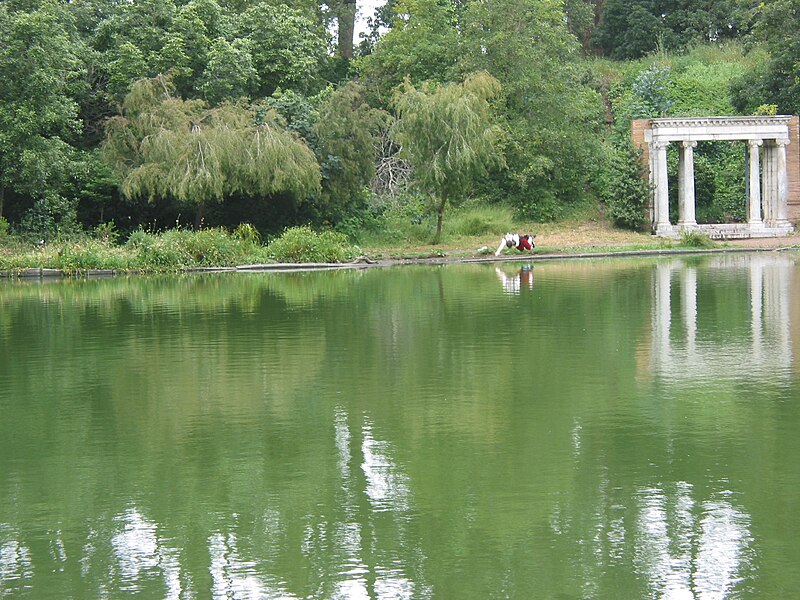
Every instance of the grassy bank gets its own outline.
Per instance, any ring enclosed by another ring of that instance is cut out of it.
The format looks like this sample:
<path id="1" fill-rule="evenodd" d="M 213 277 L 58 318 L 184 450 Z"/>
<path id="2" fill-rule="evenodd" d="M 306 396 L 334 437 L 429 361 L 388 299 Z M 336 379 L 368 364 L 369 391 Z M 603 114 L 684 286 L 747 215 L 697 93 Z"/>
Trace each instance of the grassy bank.
<path id="1" fill-rule="evenodd" d="M 344 235 L 333 232 L 315 232 L 307 227 L 292 228 L 265 245 L 252 227 L 242 227 L 231 233 L 221 228 L 196 231 L 177 229 L 159 233 L 136 231 L 122 244 L 116 244 L 112 239 L 85 236 L 64 240 L 32 243 L 6 235 L 0 242 L 0 271 L 13 272 L 33 268 L 54 269 L 70 273 L 78 273 L 89 270 L 105 270 L 151 272 L 174 272 L 193 268 L 214 267 L 283 262 L 345 262 L 358 256 L 360 250 L 349 242 Z"/>
<path id="2" fill-rule="evenodd" d="M 108 236 L 84 236 L 74 239 L 44 243 L 33 243 L 6 234 L 0 240 L 0 271 L 13 273 L 28 269 L 53 269 L 75 274 L 91 270 L 133 271 L 154 273 L 179 271 L 196 268 L 278 263 L 345 263 L 364 255 L 373 260 L 477 257 L 492 256 L 502 235 L 507 231 L 536 234 L 535 254 L 584 254 L 639 250 L 661 250 L 695 248 L 718 248 L 729 244 L 716 243 L 701 235 L 686 236 L 679 240 L 670 240 L 616 228 L 598 214 L 583 215 L 556 223 L 515 222 L 508 213 L 482 210 L 454 214 L 449 223 L 442 243 L 434 246 L 428 243 L 426 226 L 422 224 L 389 224 L 380 232 L 366 232 L 358 238 L 358 244 L 343 234 L 331 231 L 317 232 L 308 227 L 291 228 L 275 239 L 263 241 L 253 227 L 243 226 L 232 232 L 221 229 L 190 230 L 177 229 L 159 233 L 136 231 L 120 244 Z M 781 246 L 800 245 L 800 239 L 790 238 L 779 241 Z M 515 250 L 504 250 L 505 257 L 520 254 Z M 750 245 L 765 245 L 769 242 L 750 241 Z"/>

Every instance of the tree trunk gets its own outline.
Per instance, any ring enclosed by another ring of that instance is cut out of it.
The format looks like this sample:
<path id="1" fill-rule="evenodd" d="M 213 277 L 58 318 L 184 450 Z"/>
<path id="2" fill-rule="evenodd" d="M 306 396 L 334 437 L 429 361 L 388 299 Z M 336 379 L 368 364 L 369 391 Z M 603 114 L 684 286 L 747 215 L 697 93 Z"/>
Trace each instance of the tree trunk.
<path id="1" fill-rule="evenodd" d="M 439 244 L 441 240 L 442 228 L 443 216 L 447 200 L 447 197 L 443 195 L 440 200 L 437 210 L 437 224 L 435 236 L 433 241 L 433 245 Z"/>
<path id="2" fill-rule="evenodd" d="M 341 56 L 350 60 L 353 56 L 355 26 L 356 6 L 356 0 L 341 0 L 337 15 L 338 27 L 338 49 Z"/>
<path id="3" fill-rule="evenodd" d="M 205 211 L 205 202 L 200 202 L 198 205 L 195 222 L 195 230 L 199 230 L 203 227 Z"/>
<path id="4" fill-rule="evenodd" d="M 5 186 L 1 184 L 0 185 L 0 218 L 2 218 L 3 214 L 4 202 L 5 190 Z"/>

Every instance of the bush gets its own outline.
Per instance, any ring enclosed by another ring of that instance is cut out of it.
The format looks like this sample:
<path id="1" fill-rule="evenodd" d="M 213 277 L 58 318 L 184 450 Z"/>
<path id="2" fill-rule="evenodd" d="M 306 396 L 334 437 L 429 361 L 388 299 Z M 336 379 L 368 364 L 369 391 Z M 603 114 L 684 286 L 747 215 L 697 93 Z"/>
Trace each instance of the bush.
<path id="1" fill-rule="evenodd" d="M 355 220 L 347 220 L 337 226 L 337 230 L 347 233 L 351 239 L 361 243 L 376 245 L 387 244 L 418 243 L 424 244 L 429 242 L 435 232 L 435 222 L 432 211 L 424 196 L 408 191 L 396 196 L 377 196 L 372 199 L 369 210 L 361 215 Z"/>
<path id="2" fill-rule="evenodd" d="M 203 266 L 214 267 L 231 266 L 245 262 L 260 261 L 264 256 L 259 246 L 251 240 L 245 240 L 220 228 L 195 231 L 176 229 L 158 235 L 138 230 L 132 233 L 125 246 L 135 251 L 141 268 L 163 269 L 167 268 L 174 269 Z"/>
<path id="3" fill-rule="evenodd" d="M 368 207 L 366 209 L 352 212 L 352 213 L 338 222 L 335 226 L 335 230 L 343 234 L 352 240 L 359 241 L 385 229 L 386 220 L 383 214 Z"/>
<path id="4" fill-rule="evenodd" d="M 49 194 L 37 200 L 33 206 L 26 212 L 19 226 L 19 233 L 25 238 L 31 240 L 42 240 L 46 242 L 58 239 L 70 239 L 79 236 L 82 232 L 81 227 L 77 219 L 76 203 L 56 194 Z"/>
<path id="5" fill-rule="evenodd" d="M 354 259 L 359 253 L 358 248 L 351 245 L 345 235 L 334 231 L 327 231 L 320 233 L 314 232 L 308 225 L 286 229 L 279 238 L 272 241 L 266 248 L 267 255 L 272 259 L 282 262 L 343 262 Z"/>
<path id="6" fill-rule="evenodd" d="M 260 245 L 261 241 L 261 236 L 257 229 L 251 223 L 242 223 L 237 226 L 233 233 L 234 237 L 242 241 L 255 245 Z"/>
<path id="7" fill-rule="evenodd" d="M 709 238 L 706 234 L 698 231 L 683 231 L 681 234 L 681 238 L 680 245 L 693 248 L 712 248 L 716 245 L 714 241 Z"/>
<path id="8" fill-rule="evenodd" d="M 119 238 L 119 233 L 113 220 L 101 223 L 95 229 L 95 234 L 96 238 L 104 243 L 111 245 L 116 244 Z"/>
<path id="9" fill-rule="evenodd" d="M 609 147 L 609 157 L 607 165 L 598 187 L 601 197 L 605 203 L 608 216 L 619 226 L 635 230 L 641 229 L 647 220 L 646 209 L 649 196 L 649 191 L 640 153 L 628 138 L 624 138 L 620 143 Z"/>

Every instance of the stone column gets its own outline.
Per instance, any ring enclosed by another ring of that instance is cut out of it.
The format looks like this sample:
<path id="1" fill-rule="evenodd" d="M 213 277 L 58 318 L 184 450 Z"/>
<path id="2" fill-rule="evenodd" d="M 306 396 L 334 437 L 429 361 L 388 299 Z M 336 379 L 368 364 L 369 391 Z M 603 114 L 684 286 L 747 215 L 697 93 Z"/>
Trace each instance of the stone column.
<path id="1" fill-rule="evenodd" d="M 775 149 L 775 175 L 776 179 L 775 184 L 776 190 L 774 219 L 775 217 L 775 226 L 780 227 L 789 227 L 788 214 L 788 182 L 786 156 L 786 147 L 789 143 L 789 138 L 784 139 L 777 139 Z"/>
<path id="2" fill-rule="evenodd" d="M 682 141 L 679 147 L 679 216 L 678 225 L 683 229 L 691 229 L 697 226 L 695 212 L 695 190 L 693 150 L 697 145 L 697 141 Z"/>
<path id="3" fill-rule="evenodd" d="M 755 139 L 748 141 L 749 167 L 748 180 L 749 193 L 747 198 L 748 206 L 748 222 L 751 228 L 759 228 L 763 226 L 761 207 L 760 170 L 759 149 L 763 142 L 760 140 Z"/>
<path id="4" fill-rule="evenodd" d="M 667 158 L 667 149 L 669 142 L 658 141 L 651 144 L 651 154 L 653 158 L 654 182 L 655 186 L 654 195 L 655 215 L 654 230 L 657 235 L 668 235 L 672 234 L 672 227 L 669 220 L 669 204 L 668 181 Z"/>
<path id="5" fill-rule="evenodd" d="M 774 168 L 775 164 L 774 156 L 775 152 L 774 142 L 770 140 L 766 140 L 763 146 L 762 167 L 762 198 L 763 220 L 766 226 L 771 227 L 774 225 L 775 213 L 775 200 L 777 193 Z"/>

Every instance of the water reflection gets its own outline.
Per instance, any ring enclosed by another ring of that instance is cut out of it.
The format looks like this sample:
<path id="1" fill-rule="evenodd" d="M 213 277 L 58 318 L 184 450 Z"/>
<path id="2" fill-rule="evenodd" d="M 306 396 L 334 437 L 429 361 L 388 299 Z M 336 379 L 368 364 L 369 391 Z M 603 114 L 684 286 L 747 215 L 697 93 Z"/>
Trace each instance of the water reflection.
<path id="1" fill-rule="evenodd" d="M 28 580 L 33 576 L 33 567 L 30 549 L 19 541 L 19 537 L 9 525 L 0 523 L 0 593 L 4 594 L 7 589 L 6 585 L 16 582 Z"/>
<path id="2" fill-rule="evenodd" d="M 365 475 L 367 483 L 365 491 L 374 510 L 380 512 L 392 509 L 395 513 L 407 511 L 409 507 L 409 498 L 410 494 L 406 478 L 393 463 L 390 457 L 390 451 L 387 443 L 375 439 L 372 434 L 372 428 L 369 422 L 365 422 L 362 432 L 362 452 L 363 458 L 362 469 Z"/>
<path id="3" fill-rule="evenodd" d="M 410 510 L 410 482 L 393 458 L 390 444 L 376 437 L 373 425 L 367 417 L 362 419 L 358 436 L 351 434 L 346 411 L 338 406 L 334 418 L 338 469 L 345 498 L 345 522 L 337 524 L 335 539 L 345 558 L 333 598 L 352 599 L 368 598 L 393 599 L 420 597 L 415 591 L 418 587 L 408 576 L 403 566 L 408 558 L 409 544 L 403 532 L 404 514 Z M 400 542 L 400 548 L 395 556 L 376 550 L 375 545 L 381 541 L 374 536 L 385 527 L 384 515 L 390 519 L 393 537 Z M 353 437 L 361 437 L 360 456 L 353 456 Z M 362 509 L 361 492 L 368 498 L 370 513 L 365 516 Z M 363 480 L 351 471 L 354 465 L 359 465 Z"/>
<path id="4" fill-rule="evenodd" d="M 226 534 L 217 531 L 208 538 L 208 545 L 210 560 L 210 571 L 212 579 L 212 595 L 214 599 L 232 598 L 246 600 L 254 600 L 278 598 L 296 598 L 293 594 L 288 593 L 283 583 L 275 580 L 267 581 L 267 577 L 258 561 L 245 559 L 241 556 L 237 535 L 231 531 Z"/>
<path id="5" fill-rule="evenodd" d="M 521 293 L 521 289 L 533 289 L 534 283 L 533 267 L 529 264 L 525 264 L 520 268 L 511 273 L 504 269 L 499 267 L 495 268 L 496 273 L 501 282 L 504 293 L 513 295 Z"/>
<path id="6" fill-rule="evenodd" d="M 688 382 L 708 379 L 752 377 L 789 380 L 793 358 L 791 332 L 791 279 L 796 267 L 793 259 L 788 257 L 755 255 L 745 256 L 726 256 L 722 255 L 703 265 L 701 274 L 713 277 L 714 271 L 724 272 L 729 277 L 735 274 L 746 279 L 749 299 L 746 312 L 737 313 L 738 322 L 728 327 L 749 326 L 749 335 L 739 335 L 728 330 L 700 329 L 698 325 L 699 310 L 711 311 L 711 307 L 698 305 L 700 268 L 677 260 L 659 262 L 655 268 L 652 318 L 651 373 L 676 381 Z M 705 300 L 710 303 L 715 299 L 706 295 Z M 674 306 L 680 311 L 677 316 Z"/>
<path id="7" fill-rule="evenodd" d="M 722 491 L 714 498 L 696 505 L 691 484 L 677 481 L 671 494 L 659 487 L 642 489 L 638 493 L 640 508 L 636 557 L 637 568 L 647 580 L 650 591 L 655 597 L 673 599 L 720 599 L 728 597 L 745 574 L 751 541 L 750 516 L 732 505 L 730 492 Z"/>
<path id="8" fill-rule="evenodd" d="M 143 579 L 150 577 L 161 577 L 166 585 L 165 598 L 176 599 L 181 595 L 179 554 L 176 549 L 170 548 L 157 538 L 158 524 L 148 520 L 136 508 L 132 507 L 114 519 L 117 525 L 117 531 L 110 540 L 115 555 L 118 572 L 114 578 L 121 591 L 132 592 L 140 590 Z"/>

